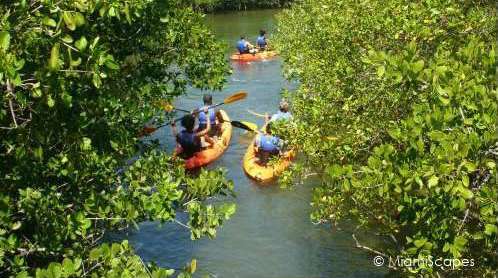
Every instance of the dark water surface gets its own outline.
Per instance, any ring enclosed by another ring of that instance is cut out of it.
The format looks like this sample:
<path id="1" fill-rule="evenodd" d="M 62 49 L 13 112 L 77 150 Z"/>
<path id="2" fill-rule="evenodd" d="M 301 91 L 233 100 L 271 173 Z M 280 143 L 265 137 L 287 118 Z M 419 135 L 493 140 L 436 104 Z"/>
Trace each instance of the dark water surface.
<path id="1" fill-rule="evenodd" d="M 128 237 L 130 241 L 145 261 L 155 260 L 161 267 L 180 268 L 193 258 L 198 259 L 198 268 L 197 277 L 269 277 L 373 277 L 381 275 L 371 262 L 372 256 L 356 248 L 350 234 L 336 230 L 324 225 L 312 225 L 309 216 L 312 184 L 298 185 L 292 190 L 282 190 L 276 185 L 260 187 L 245 176 L 241 167 L 242 158 L 251 138 L 238 129 L 234 128 L 231 144 L 224 156 L 210 166 L 211 168 L 222 167 L 228 169 L 228 177 L 235 182 L 237 213 L 218 232 L 217 238 L 213 240 L 205 239 L 191 242 L 189 231 L 176 224 L 166 224 L 161 227 L 156 223 L 142 223 L 138 231 L 131 232 Z M 281 88 L 296 86 L 285 81 L 281 73 L 281 61 L 277 60 L 241 65 L 233 65 L 233 74 L 229 77 L 227 85 L 223 91 L 214 93 L 215 103 L 234 92 L 245 89 L 249 94 L 248 98 L 244 101 L 223 107 L 233 120 L 246 120 L 262 125 L 263 120 L 248 113 L 247 108 L 259 112 L 275 112 L 279 103 Z M 233 45 L 240 34 L 246 34 L 253 42 L 260 28 L 272 30 L 275 10 L 221 14 L 207 16 L 206 20 L 220 39 Z M 183 109 L 193 109 L 200 105 L 203 92 L 193 90 L 178 101 Z M 163 128 L 154 134 L 154 138 L 159 138 L 166 150 L 171 151 L 174 145 L 169 128 Z"/>

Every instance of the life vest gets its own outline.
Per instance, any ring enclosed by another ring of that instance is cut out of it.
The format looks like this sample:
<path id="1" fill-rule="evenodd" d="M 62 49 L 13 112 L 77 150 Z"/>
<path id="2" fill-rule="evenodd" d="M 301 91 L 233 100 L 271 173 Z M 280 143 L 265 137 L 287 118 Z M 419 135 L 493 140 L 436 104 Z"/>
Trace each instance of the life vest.
<path id="1" fill-rule="evenodd" d="M 183 130 L 182 132 L 177 135 L 177 142 L 181 145 L 183 150 L 183 154 L 187 157 L 191 157 L 194 153 L 200 151 L 201 149 L 200 139 L 195 136 L 195 133 L 191 133 L 186 130 Z"/>
<path id="2" fill-rule="evenodd" d="M 261 135 L 260 137 L 259 144 L 259 148 L 264 151 L 267 152 L 274 153 L 278 153 L 280 149 L 279 142 L 280 144 L 280 140 L 278 137 L 270 135 Z"/>
<path id="3" fill-rule="evenodd" d="M 242 53 L 248 50 L 246 41 L 244 40 L 239 40 L 236 47 L 240 53 Z"/>
<path id="4" fill-rule="evenodd" d="M 266 47 L 267 44 L 265 36 L 258 36 L 257 41 L 257 45 L 260 47 Z"/>
<path id="5" fill-rule="evenodd" d="M 199 124 L 204 125 L 208 124 L 207 123 L 207 117 L 205 112 L 203 111 L 204 107 L 202 107 L 198 109 L 202 111 L 200 112 L 199 113 Z M 217 124 L 216 123 L 216 113 L 214 108 L 210 108 L 209 110 L 208 108 L 208 112 L 211 125 Z"/>

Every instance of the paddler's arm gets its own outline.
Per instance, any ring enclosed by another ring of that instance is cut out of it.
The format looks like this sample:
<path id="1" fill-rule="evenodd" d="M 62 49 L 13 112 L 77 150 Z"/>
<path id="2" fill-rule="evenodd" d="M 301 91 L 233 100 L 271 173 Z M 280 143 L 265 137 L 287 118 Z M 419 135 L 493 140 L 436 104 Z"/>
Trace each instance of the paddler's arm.
<path id="1" fill-rule="evenodd" d="M 261 134 L 262 133 L 258 132 L 254 141 L 254 146 L 255 152 L 259 152 L 259 148 L 261 139 Z"/>
<path id="2" fill-rule="evenodd" d="M 268 113 L 265 113 L 265 125 L 268 124 L 269 121 L 270 123 L 271 117 Z"/>
<path id="3" fill-rule="evenodd" d="M 173 136 L 176 138 L 178 133 L 177 131 L 176 124 L 175 122 L 172 122 L 171 125 L 172 128 L 171 128 Z"/>
<path id="4" fill-rule="evenodd" d="M 179 143 L 178 138 L 178 134 L 176 126 L 176 124 L 173 120 L 173 122 L 171 122 L 171 126 L 172 134 L 175 139 L 175 140 L 177 147 L 181 147 L 181 145 Z M 173 156 L 174 157 L 176 157 L 176 151 Z"/>

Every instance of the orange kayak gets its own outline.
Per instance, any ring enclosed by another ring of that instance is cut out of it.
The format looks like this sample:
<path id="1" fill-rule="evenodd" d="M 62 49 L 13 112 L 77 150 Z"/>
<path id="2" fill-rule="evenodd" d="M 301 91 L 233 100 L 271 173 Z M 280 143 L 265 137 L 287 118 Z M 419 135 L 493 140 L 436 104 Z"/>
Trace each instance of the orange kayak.
<path id="1" fill-rule="evenodd" d="M 251 143 L 248 148 L 244 156 L 243 161 L 243 168 L 246 174 L 251 178 L 259 182 L 268 182 L 273 180 L 279 176 L 285 170 L 291 165 L 291 163 L 295 156 L 295 152 L 292 150 L 285 152 L 278 162 L 274 163 L 269 163 L 265 165 L 258 164 L 258 160 L 254 145 L 255 138 Z"/>
<path id="2" fill-rule="evenodd" d="M 247 62 L 259 61 L 268 60 L 277 56 L 278 54 L 274 51 L 264 51 L 253 54 L 240 54 L 236 53 L 231 55 L 230 58 L 232 61 Z"/>
<path id="3" fill-rule="evenodd" d="M 221 135 L 219 135 L 214 146 L 212 146 L 194 154 L 191 158 L 185 160 L 185 168 L 190 170 L 198 168 L 206 165 L 216 160 L 225 152 L 229 145 L 231 138 L 232 130 L 232 126 L 229 118 L 226 112 L 220 109 L 218 112 L 223 121 L 221 125 Z M 181 147 L 176 150 L 177 155 L 182 152 Z"/>

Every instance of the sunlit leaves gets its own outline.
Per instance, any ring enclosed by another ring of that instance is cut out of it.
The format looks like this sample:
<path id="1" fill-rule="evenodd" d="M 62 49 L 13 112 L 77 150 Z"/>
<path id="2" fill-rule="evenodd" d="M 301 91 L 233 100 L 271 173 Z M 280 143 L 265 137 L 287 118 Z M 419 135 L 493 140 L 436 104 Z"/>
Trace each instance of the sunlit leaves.
<path id="1" fill-rule="evenodd" d="M 163 269 L 153 265 L 146 265 L 139 256 L 135 255 L 132 249 L 126 240 L 120 243 L 105 244 L 90 251 L 89 262 L 83 262 L 81 258 L 65 258 L 61 263 L 52 263 L 45 269 L 38 269 L 36 273 L 36 278 L 49 278 L 58 277 L 63 278 L 76 277 L 80 277 L 84 275 L 88 275 L 88 269 L 92 270 L 93 277 L 159 277 L 164 278 L 172 276 L 176 272 L 172 269 Z"/>
<path id="2" fill-rule="evenodd" d="M 430 178 L 428 182 L 428 186 L 429 188 L 433 187 L 437 185 L 439 181 L 438 177 L 434 176 L 430 177 Z"/>
<path id="3" fill-rule="evenodd" d="M 142 220 L 175 221 L 176 211 L 187 210 L 183 205 L 195 197 L 201 204 L 200 215 L 208 208 L 201 202 L 219 195 L 232 195 L 233 183 L 226 181 L 222 171 L 204 175 L 213 183 L 198 182 L 194 177 L 187 177 L 179 163 L 172 161 L 165 153 L 147 153 L 126 167 L 128 159 L 137 155 L 139 142 L 135 132 L 160 109 L 152 105 L 156 99 L 169 98 L 183 94 L 189 84 L 204 88 L 220 88 L 228 71 L 222 47 L 202 24 L 202 17 L 177 1 L 77 1 L 7 2 L 0 3 L 0 85 L 4 103 L 0 107 L 1 146 L 0 235 L 0 273 L 10 275 L 52 277 L 106 276 L 116 272 L 119 277 L 139 277 L 147 274 L 138 257 L 133 257 L 127 247 L 103 246 L 89 256 L 90 250 L 98 245 L 103 232 L 117 228 L 133 227 Z M 149 272 L 154 277 L 168 277 L 173 271 L 152 267 Z M 224 219 L 231 211 L 217 209 L 216 218 Z M 216 221 L 209 229 L 216 229 L 223 221 Z M 168 22 L 162 24 L 159 18 L 168 18 Z M 114 259 L 106 256 L 116 250 Z M 15 218 L 10 211 L 16 211 Z"/>
<path id="4" fill-rule="evenodd" d="M 233 196 L 233 192 L 234 186 L 232 182 L 226 182 L 218 178 L 226 173 L 222 170 L 204 171 L 204 170 L 194 179 L 186 179 L 187 186 L 186 191 L 187 196 L 192 199 L 203 199 L 209 196 L 216 195 L 220 194 L 224 196 L 231 195 Z"/>
<path id="5" fill-rule="evenodd" d="M 60 67 L 59 54 L 60 56 L 60 45 L 61 44 L 57 43 L 53 45 L 51 50 L 50 53 L 50 57 L 48 62 L 48 66 L 51 71 L 57 71 Z"/>
<path id="6" fill-rule="evenodd" d="M 189 213 L 189 220 L 188 224 L 191 229 L 191 239 L 197 239 L 204 235 L 206 235 L 213 239 L 216 235 L 216 227 L 222 224 L 226 220 L 230 218 L 236 211 L 236 207 L 234 203 L 230 203 L 224 204 L 220 206 L 208 205 L 204 205 L 198 202 L 192 202 L 187 205 L 187 210 Z"/>
<path id="7" fill-rule="evenodd" d="M 392 256 L 402 255 L 417 258 L 430 256 L 471 257 L 487 262 L 471 270 L 472 275 L 478 276 L 496 269 L 497 255 L 494 228 L 498 214 L 495 164 L 487 162 L 497 159 L 496 146 L 498 140 L 496 132 L 497 105 L 495 47 L 496 29 L 494 8 L 488 2 L 476 3 L 437 1 L 422 2 L 404 1 L 320 1 L 304 1 L 280 15 L 276 42 L 284 60 L 286 76 L 300 80 L 300 88 L 291 95 L 297 130 L 289 140 L 306 154 L 304 167 L 311 171 L 320 171 L 323 184 L 314 190 L 312 218 L 316 221 L 355 219 L 360 227 L 369 228 L 395 239 L 394 246 L 382 246 L 382 251 Z M 403 269 L 418 274 L 439 275 L 447 270 L 431 267 Z M 323 142 L 326 137 L 336 137 L 335 141 Z"/>
<path id="8" fill-rule="evenodd" d="M 66 26 L 69 30 L 74 31 L 76 28 L 76 24 L 74 19 L 70 12 L 66 12 L 68 11 L 64 12 L 63 13 L 62 17 Z"/>
<path id="9" fill-rule="evenodd" d="M 74 41 L 72 37 L 68 34 L 66 34 L 62 39 L 63 42 L 70 44 Z"/>
<path id="10" fill-rule="evenodd" d="M 84 16 L 82 16 L 84 15 L 78 12 L 76 12 L 73 14 L 73 18 L 76 26 L 79 26 L 77 27 L 84 25 L 86 21 Z"/>
<path id="11" fill-rule="evenodd" d="M 42 19 L 42 23 L 47 26 L 54 27 L 58 26 L 57 25 L 56 21 L 54 19 L 47 16 L 46 16 Z"/>
<path id="12" fill-rule="evenodd" d="M 52 108 L 55 104 L 55 101 L 50 94 L 49 96 L 48 94 L 47 99 L 47 103 L 48 107 Z"/>
<path id="13" fill-rule="evenodd" d="M 0 34 L 0 50 L 5 51 L 9 48 L 10 42 L 10 38 L 11 40 L 10 34 L 6 31 L 1 31 Z"/>
<path id="14" fill-rule="evenodd" d="M 497 225 L 487 224 L 485 226 L 485 230 L 484 232 L 485 234 L 490 236 L 494 234 L 498 234 L 498 229 Z"/>
<path id="15" fill-rule="evenodd" d="M 242 10 L 258 8 L 280 8 L 288 6 L 294 0 L 192 0 L 187 2 L 195 8 L 200 9 L 206 11 L 217 11 L 238 10 Z"/>
<path id="16" fill-rule="evenodd" d="M 85 36 L 82 36 L 82 37 L 78 39 L 75 43 L 75 46 L 78 50 L 83 51 L 85 50 L 88 44 L 88 42 Z"/>

